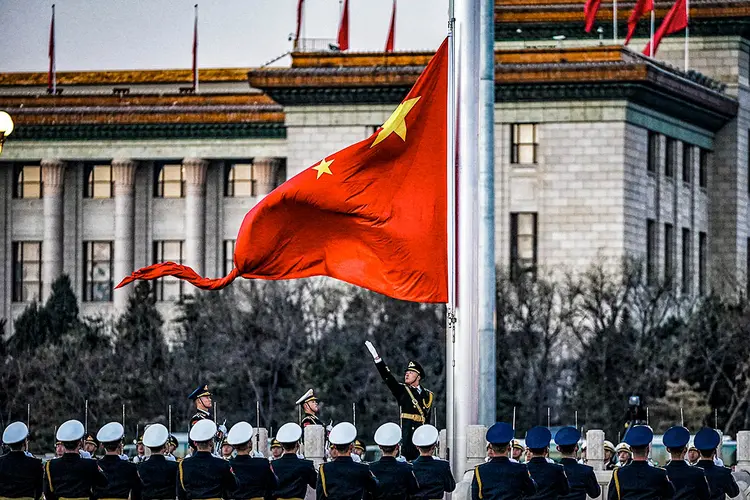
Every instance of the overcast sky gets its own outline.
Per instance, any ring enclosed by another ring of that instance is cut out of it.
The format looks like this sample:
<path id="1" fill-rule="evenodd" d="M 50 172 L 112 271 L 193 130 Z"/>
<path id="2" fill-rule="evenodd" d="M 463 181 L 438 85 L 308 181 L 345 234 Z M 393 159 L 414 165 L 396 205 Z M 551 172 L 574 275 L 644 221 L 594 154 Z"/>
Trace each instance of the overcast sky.
<path id="1" fill-rule="evenodd" d="M 195 0 L 56 0 L 56 38 L 57 70 L 150 69 L 191 68 L 193 19 Z M 248 67 L 260 65 L 291 49 L 290 35 L 295 29 L 297 0 L 199 0 L 199 67 Z M 49 29 L 52 2 L 41 0 L 0 0 L 0 72 L 19 71 L 46 71 Z M 436 50 L 446 33 L 448 0 L 397 0 L 396 50 Z M 391 14 L 392 0 L 350 0 L 350 47 L 352 51 L 383 50 Z M 305 0 L 303 37 L 335 39 L 337 32 L 340 8 L 340 0 Z"/>

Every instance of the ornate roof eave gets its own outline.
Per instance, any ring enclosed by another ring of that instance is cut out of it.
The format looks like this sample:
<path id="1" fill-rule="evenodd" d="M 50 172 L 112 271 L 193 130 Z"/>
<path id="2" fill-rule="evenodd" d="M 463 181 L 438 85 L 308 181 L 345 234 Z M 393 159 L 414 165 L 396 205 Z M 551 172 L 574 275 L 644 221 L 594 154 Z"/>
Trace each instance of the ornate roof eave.
<path id="1" fill-rule="evenodd" d="M 145 84 L 192 84 L 192 69 L 164 69 L 162 70 L 124 70 L 102 71 L 64 71 L 55 73 L 57 86 L 94 85 L 119 85 L 123 86 Z M 247 68 L 207 68 L 199 70 L 199 78 L 201 83 L 246 82 Z M 46 86 L 48 76 L 47 72 L 25 72 L 21 73 L 0 73 L 0 86 Z"/>

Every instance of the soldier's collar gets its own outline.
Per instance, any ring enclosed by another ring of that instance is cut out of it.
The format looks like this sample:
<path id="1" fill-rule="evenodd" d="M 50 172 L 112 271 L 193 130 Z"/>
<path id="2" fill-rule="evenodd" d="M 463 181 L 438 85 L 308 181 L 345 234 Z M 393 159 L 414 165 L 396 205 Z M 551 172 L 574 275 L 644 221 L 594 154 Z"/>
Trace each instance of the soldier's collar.
<path id="1" fill-rule="evenodd" d="M 208 416 L 211 414 L 208 411 L 200 408 L 197 408 L 198 413 L 201 414 L 205 414 L 203 415 Z"/>

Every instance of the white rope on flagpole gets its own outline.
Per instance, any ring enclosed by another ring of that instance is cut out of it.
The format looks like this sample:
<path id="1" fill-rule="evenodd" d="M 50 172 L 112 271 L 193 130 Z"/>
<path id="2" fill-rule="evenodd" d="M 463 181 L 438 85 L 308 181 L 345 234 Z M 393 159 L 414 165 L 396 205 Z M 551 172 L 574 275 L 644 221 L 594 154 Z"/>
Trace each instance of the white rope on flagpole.
<path id="1" fill-rule="evenodd" d="M 617 15 L 618 11 L 617 0 L 613 0 L 613 41 L 616 46 L 618 42 L 618 30 L 617 21 L 618 17 Z"/>
<path id="2" fill-rule="evenodd" d="M 685 31 L 685 36 L 684 59 L 684 70 L 687 72 L 689 68 L 689 21 L 690 23 L 689 7 L 690 3 L 689 0 L 686 0 L 685 4 L 686 12 L 686 19 L 687 21 Z"/>
<path id="3" fill-rule="evenodd" d="M 649 44 L 650 57 L 653 58 L 654 56 L 654 45 L 655 23 L 655 1 L 652 5 L 650 23 L 650 46 Z"/>

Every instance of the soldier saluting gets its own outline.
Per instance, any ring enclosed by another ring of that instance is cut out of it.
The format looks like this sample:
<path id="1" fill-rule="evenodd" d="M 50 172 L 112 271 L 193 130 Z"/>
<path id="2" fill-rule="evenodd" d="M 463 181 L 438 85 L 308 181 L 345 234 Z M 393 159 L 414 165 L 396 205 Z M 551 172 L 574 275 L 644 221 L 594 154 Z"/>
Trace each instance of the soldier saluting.
<path id="1" fill-rule="evenodd" d="M 398 403 L 401 410 L 401 427 L 403 431 L 403 447 L 401 451 L 403 456 L 410 461 L 418 457 L 419 453 L 413 443 L 412 438 L 414 431 L 420 426 L 429 422 L 433 406 L 434 394 L 420 385 L 425 376 L 422 366 L 417 361 L 410 361 L 404 375 L 404 383 L 398 382 L 385 363 L 380 357 L 371 342 L 366 340 L 365 344 L 372 356 L 378 371 Z"/>

